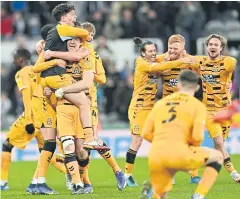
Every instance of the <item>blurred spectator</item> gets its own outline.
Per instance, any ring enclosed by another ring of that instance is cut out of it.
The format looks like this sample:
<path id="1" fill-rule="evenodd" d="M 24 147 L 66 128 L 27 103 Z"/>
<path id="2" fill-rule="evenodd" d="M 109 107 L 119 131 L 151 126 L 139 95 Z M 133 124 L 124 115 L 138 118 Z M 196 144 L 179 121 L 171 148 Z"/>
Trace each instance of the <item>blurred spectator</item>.
<path id="1" fill-rule="evenodd" d="M 27 3 L 29 2 L 23 1 L 13 1 L 9 4 L 11 4 L 11 10 L 13 13 L 17 12 L 21 12 L 26 11 L 27 7 Z"/>
<path id="2" fill-rule="evenodd" d="M 1 8 L 1 36 L 7 38 L 11 37 L 13 33 L 13 16 L 7 13 L 6 9 L 2 7 Z"/>
<path id="3" fill-rule="evenodd" d="M 105 24 L 103 28 L 103 35 L 108 39 L 113 39 L 111 40 L 117 39 L 121 37 L 122 34 L 123 36 L 123 31 L 120 25 L 119 24 L 119 19 L 118 19 L 116 14 L 113 13 L 108 19 Z"/>
<path id="4" fill-rule="evenodd" d="M 96 11 L 96 13 L 95 11 L 90 19 L 89 17 L 89 21 L 95 25 L 96 30 L 96 34 L 95 36 L 97 37 L 102 34 L 102 28 L 104 25 L 105 21 L 104 17 L 102 13 L 98 11 Z"/>
<path id="5" fill-rule="evenodd" d="M 9 98 L 8 98 L 6 93 L 5 92 L 1 92 L 1 116 L 2 114 L 1 121 L 1 129 L 6 129 L 10 126 L 7 123 L 7 118 L 8 118 L 7 116 L 11 107 L 11 102 Z"/>
<path id="6" fill-rule="evenodd" d="M 121 38 L 131 38 L 135 36 L 138 32 L 138 23 L 137 25 L 136 20 L 133 20 L 133 15 L 131 10 L 127 9 L 126 8 L 123 12 L 122 17 L 120 24 L 121 27 L 123 31 L 123 35 L 122 33 Z"/>
<path id="7" fill-rule="evenodd" d="M 202 30 L 204 26 L 205 22 L 205 15 L 199 2 L 195 2 L 187 1 L 182 4 L 181 5 L 180 10 L 176 19 L 176 31 L 184 36 L 186 41 L 186 47 L 187 51 L 190 51 L 190 43 L 192 40 L 196 40 L 198 37 L 202 36 Z"/>
<path id="8" fill-rule="evenodd" d="M 28 32 L 27 28 L 27 24 L 23 17 L 22 13 L 18 12 L 14 13 L 14 20 L 13 24 L 14 34 L 16 35 L 20 35 L 27 34 Z"/>

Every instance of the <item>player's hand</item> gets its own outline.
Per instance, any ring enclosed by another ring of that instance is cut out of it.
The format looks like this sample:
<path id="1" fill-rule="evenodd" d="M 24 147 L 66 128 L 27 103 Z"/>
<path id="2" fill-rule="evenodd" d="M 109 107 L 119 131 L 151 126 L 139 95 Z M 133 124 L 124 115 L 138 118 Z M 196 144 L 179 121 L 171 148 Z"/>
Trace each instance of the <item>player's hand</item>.
<path id="1" fill-rule="evenodd" d="M 57 63 L 58 66 L 64 68 L 65 68 L 67 64 L 66 61 L 65 61 L 61 59 L 56 59 Z"/>
<path id="2" fill-rule="evenodd" d="M 185 64 L 196 64 L 197 61 L 195 57 L 191 56 L 186 56 L 188 57 L 182 58 L 182 60 L 184 63 Z"/>
<path id="3" fill-rule="evenodd" d="M 52 91 L 49 87 L 45 87 L 44 90 L 44 96 L 49 97 L 51 96 L 52 92 Z"/>
<path id="4" fill-rule="evenodd" d="M 27 124 L 25 127 L 25 131 L 26 129 L 27 133 L 31 135 L 32 134 L 35 132 L 35 129 L 32 123 L 29 123 L 31 124 Z"/>
<path id="5" fill-rule="evenodd" d="M 46 50 L 48 51 L 44 51 L 44 56 L 45 60 L 47 60 L 53 57 L 52 52 L 51 50 Z"/>
<path id="6" fill-rule="evenodd" d="M 56 97 L 58 98 L 62 98 L 64 94 L 64 92 L 62 88 L 60 88 L 56 90 L 55 93 Z"/>
<path id="7" fill-rule="evenodd" d="M 45 41 L 43 40 L 41 40 L 37 42 L 36 46 L 36 50 L 38 54 L 39 54 L 44 51 L 45 43 Z"/>

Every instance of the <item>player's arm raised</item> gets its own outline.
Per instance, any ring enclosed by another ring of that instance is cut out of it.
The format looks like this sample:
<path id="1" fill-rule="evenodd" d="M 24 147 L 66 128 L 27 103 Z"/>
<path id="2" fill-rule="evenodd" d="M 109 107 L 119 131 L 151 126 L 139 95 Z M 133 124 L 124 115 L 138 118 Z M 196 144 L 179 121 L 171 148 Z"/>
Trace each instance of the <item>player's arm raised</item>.
<path id="1" fill-rule="evenodd" d="M 84 40 L 82 41 L 86 41 L 88 36 L 88 31 L 85 30 L 85 29 L 69 26 L 71 25 L 60 24 L 59 23 L 56 27 L 59 35 L 62 40 L 64 41 L 70 37 L 80 37 Z"/>
<path id="2" fill-rule="evenodd" d="M 193 127 L 191 139 L 190 141 L 190 145 L 195 146 L 200 146 L 203 140 L 204 136 L 205 123 L 207 114 L 206 108 L 202 103 L 201 106 L 198 106 L 193 123 Z"/>

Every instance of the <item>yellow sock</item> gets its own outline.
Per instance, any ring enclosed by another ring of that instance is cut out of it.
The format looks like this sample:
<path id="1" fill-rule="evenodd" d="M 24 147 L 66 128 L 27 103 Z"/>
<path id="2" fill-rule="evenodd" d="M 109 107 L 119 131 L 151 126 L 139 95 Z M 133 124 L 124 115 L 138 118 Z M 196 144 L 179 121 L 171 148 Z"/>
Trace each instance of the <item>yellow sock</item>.
<path id="1" fill-rule="evenodd" d="M 1 165 L 1 180 L 8 180 L 8 175 L 9 169 L 11 162 L 11 153 L 9 152 L 2 152 Z"/>
<path id="2" fill-rule="evenodd" d="M 53 153 L 48 151 L 42 150 L 40 154 L 39 163 L 39 167 L 38 176 L 41 177 L 45 177 L 47 172 L 48 167 L 51 160 L 52 156 Z"/>
<path id="3" fill-rule="evenodd" d="M 206 196 L 210 189 L 213 185 L 216 180 L 217 177 L 219 173 L 217 170 L 212 167 L 207 166 L 204 171 L 202 178 L 195 192 L 195 193 L 199 194 L 203 196 Z"/>
<path id="4" fill-rule="evenodd" d="M 79 168 L 80 176 L 84 183 L 87 184 L 91 184 L 89 177 L 88 172 L 90 157 L 89 155 L 86 159 L 80 159 L 78 160 Z"/>
<path id="5" fill-rule="evenodd" d="M 110 151 L 105 151 L 104 153 L 100 153 L 100 154 L 107 162 L 112 168 L 115 174 L 117 171 L 121 171 L 121 170 L 117 163 L 115 159 L 112 155 Z"/>
<path id="6" fill-rule="evenodd" d="M 194 169 L 196 170 L 192 170 L 188 172 L 191 176 L 193 178 L 198 176 L 198 169 Z"/>
<path id="7" fill-rule="evenodd" d="M 83 128 L 83 130 L 86 142 L 92 141 L 94 139 L 93 135 L 93 131 L 92 127 L 85 127 L 87 128 Z"/>
<path id="8" fill-rule="evenodd" d="M 126 158 L 125 171 L 126 174 L 130 174 L 131 176 L 133 168 L 137 152 L 138 151 L 133 150 L 129 148 L 126 155 Z"/>
<path id="9" fill-rule="evenodd" d="M 67 173 L 67 170 L 64 164 L 60 162 L 57 162 L 56 160 L 56 156 L 55 153 L 52 157 L 51 162 L 50 163 L 59 171 L 65 174 Z"/>
<path id="10" fill-rule="evenodd" d="M 79 184 L 77 183 L 82 182 L 80 178 L 79 167 L 77 161 L 73 161 L 66 163 L 66 165 L 68 169 L 69 173 L 71 176 L 74 183 L 75 184 Z"/>
<path id="11" fill-rule="evenodd" d="M 230 157 L 229 157 L 225 159 L 224 160 L 224 166 L 229 173 L 230 173 L 235 170 L 235 169 L 231 161 Z"/>
<path id="12" fill-rule="evenodd" d="M 126 163 L 125 166 L 125 173 L 128 174 L 132 174 L 132 169 L 133 171 L 134 164 Z"/>
<path id="13" fill-rule="evenodd" d="M 88 166 L 84 167 L 79 167 L 80 174 L 81 178 L 85 184 L 91 184 L 88 173 Z"/>

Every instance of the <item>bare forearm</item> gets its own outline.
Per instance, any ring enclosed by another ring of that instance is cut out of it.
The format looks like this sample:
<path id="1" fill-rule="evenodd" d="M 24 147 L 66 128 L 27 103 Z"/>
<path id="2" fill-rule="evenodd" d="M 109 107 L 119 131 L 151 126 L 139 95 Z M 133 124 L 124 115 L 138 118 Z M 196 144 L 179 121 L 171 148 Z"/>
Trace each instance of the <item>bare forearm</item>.
<path id="1" fill-rule="evenodd" d="M 63 90 L 65 94 L 70 93 L 79 93 L 79 92 L 87 90 L 91 88 L 93 84 L 93 83 L 86 81 L 82 80 L 74 84 L 64 87 L 63 86 Z"/>
<path id="2" fill-rule="evenodd" d="M 65 52 L 55 51 L 50 52 L 52 53 L 52 57 L 53 57 L 65 60 L 71 61 L 75 62 L 73 61 L 80 61 L 80 59 L 81 59 L 87 56 L 88 55 L 77 52 Z"/>

